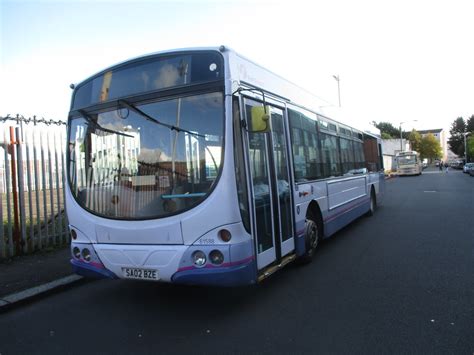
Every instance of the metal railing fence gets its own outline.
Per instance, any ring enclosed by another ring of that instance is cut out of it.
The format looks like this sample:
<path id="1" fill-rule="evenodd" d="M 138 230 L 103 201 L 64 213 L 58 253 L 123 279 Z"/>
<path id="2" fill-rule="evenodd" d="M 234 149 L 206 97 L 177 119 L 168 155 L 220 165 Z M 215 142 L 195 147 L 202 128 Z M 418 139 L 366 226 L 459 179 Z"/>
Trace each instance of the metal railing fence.
<path id="1" fill-rule="evenodd" d="M 2 224 L 0 231 L 0 259 L 33 252 L 39 250 L 67 244 L 69 240 L 68 225 L 64 207 L 65 159 L 65 149 L 66 122 L 33 118 L 26 118 L 20 115 L 12 116 L 0 117 L 0 217 Z"/>

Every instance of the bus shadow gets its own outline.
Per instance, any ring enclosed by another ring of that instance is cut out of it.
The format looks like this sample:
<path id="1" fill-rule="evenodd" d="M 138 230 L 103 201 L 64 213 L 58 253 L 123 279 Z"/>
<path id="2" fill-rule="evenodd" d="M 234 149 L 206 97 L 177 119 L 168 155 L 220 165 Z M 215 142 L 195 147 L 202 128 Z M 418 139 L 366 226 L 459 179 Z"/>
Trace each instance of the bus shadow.
<path id="1" fill-rule="evenodd" d="M 138 300 L 141 307 L 145 306 L 152 310 L 157 305 L 159 309 L 164 305 L 169 308 L 186 308 L 190 310 L 196 307 L 202 310 L 211 309 L 221 306 L 226 309 L 239 306 L 258 297 L 262 289 L 261 284 L 237 287 L 198 286 L 196 285 L 183 285 L 167 283 L 158 283 L 128 280 L 105 280 L 105 282 L 110 283 L 110 287 L 102 289 L 102 292 L 114 294 L 114 300 L 128 306 L 131 304 L 136 304 Z M 265 283 L 267 288 L 273 282 Z M 102 297 L 110 297 L 105 295 Z"/>
<path id="2" fill-rule="evenodd" d="M 359 229 L 366 228 L 367 226 L 367 222 L 376 217 L 379 207 L 378 208 L 375 216 L 369 217 L 365 215 L 359 217 L 350 223 L 339 230 L 334 234 L 327 238 L 323 239 L 321 243 L 319 252 L 326 252 L 342 243 L 347 243 L 347 239 L 352 239 L 353 235 L 357 233 Z"/>
<path id="3" fill-rule="evenodd" d="M 103 303 L 104 307 L 128 309 L 126 311 L 147 318 L 149 313 L 158 316 L 163 321 L 184 317 L 191 322 L 196 322 L 200 319 L 208 319 L 212 317 L 217 317 L 222 320 L 231 317 L 237 316 L 244 310 L 255 309 L 255 311 L 265 306 L 269 298 L 273 298 L 275 294 L 284 294 L 288 292 L 288 288 L 298 288 L 305 287 L 305 283 L 298 279 L 298 275 L 301 275 L 301 268 L 289 265 L 258 284 L 238 287 L 193 286 L 162 283 L 157 283 L 128 280 L 109 280 L 97 281 L 103 284 L 95 291 L 94 300 L 113 300 L 113 306 Z"/>
<path id="4" fill-rule="evenodd" d="M 127 308 L 131 312 L 135 312 L 146 318 L 148 313 L 157 315 L 164 321 L 184 317 L 191 322 L 196 322 L 200 319 L 207 319 L 211 317 L 217 317 L 222 320 L 231 317 L 239 316 L 243 309 L 247 310 L 265 308 L 269 298 L 283 297 L 289 293 L 296 293 L 307 288 L 309 282 L 314 282 L 331 268 L 334 248 L 351 248 L 351 240 L 355 231 L 366 228 L 368 219 L 364 217 L 360 217 L 329 238 L 322 241 L 312 262 L 307 265 L 301 265 L 295 262 L 287 266 L 256 285 L 237 287 L 196 286 L 126 280 L 103 280 L 104 286 L 96 290 L 95 299 L 113 300 L 115 307 Z"/>

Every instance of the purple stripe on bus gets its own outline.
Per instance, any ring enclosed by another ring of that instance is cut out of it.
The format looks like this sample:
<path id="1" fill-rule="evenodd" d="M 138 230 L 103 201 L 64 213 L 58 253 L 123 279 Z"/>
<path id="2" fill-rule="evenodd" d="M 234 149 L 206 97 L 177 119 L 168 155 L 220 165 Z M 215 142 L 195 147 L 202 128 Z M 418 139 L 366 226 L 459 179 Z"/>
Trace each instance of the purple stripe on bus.
<path id="1" fill-rule="evenodd" d="M 224 263 L 220 265 L 217 265 L 207 264 L 203 267 L 188 266 L 180 268 L 176 271 L 178 272 L 190 270 L 202 269 L 217 268 L 228 267 L 235 266 L 247 263 L 256 259 L 253 255 L 244 259 L 234 262 Z"/>
<path id="2" fill-rule="evenodd" d="M 90 262 L 89 264 L 95 267 L 105 269 L 105 266 L 104 265 L 100 263 Z"/>
<path id="3" fill-rule="evenodd" d="M 85 262 L 84 260 L 80 259 L 71 259 L 74 260 L 83 264 L 92 266 L 97 268 L 104 269 L 105 269 L 105 266 L 103 264 L 94 262 Z"/>

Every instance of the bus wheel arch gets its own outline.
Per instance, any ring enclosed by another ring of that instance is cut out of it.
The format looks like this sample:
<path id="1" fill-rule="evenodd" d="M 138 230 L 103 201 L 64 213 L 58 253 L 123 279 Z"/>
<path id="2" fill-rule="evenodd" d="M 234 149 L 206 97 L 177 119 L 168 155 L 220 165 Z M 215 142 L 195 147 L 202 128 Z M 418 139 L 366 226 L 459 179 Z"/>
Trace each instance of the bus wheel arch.
<path id="1" fill-rule="evenodd" d="M 302 264 L 306 264 L 311 262 L 316 251 L 322 239 L 323 235 L 323 229 L 322 216 L 321 211 L 317 202 L 313 200 L 309 205 L 306 213 L 305 234 L 305 250 L 304 254 L 300 256 L 298 260 Z"/>

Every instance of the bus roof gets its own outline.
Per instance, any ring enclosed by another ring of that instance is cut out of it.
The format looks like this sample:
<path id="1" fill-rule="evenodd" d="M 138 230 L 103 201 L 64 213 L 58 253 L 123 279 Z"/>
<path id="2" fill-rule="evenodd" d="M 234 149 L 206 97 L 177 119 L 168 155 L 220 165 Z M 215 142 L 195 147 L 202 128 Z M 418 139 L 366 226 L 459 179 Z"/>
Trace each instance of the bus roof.
<path id="1" fill-rule="evenodd" d="M 276 96 L 294 105 L 313 112 L 326 118 L 335 123 L 348 126 L 352 128 L 357 129 L 351 124 L 349 119 L 337 116 L 337 120 L 328 116 L 322 112 L 322 108 L 331 104 L 303 88 L 247 58 L 228 47 L 222 45 L 218 47 L 200 47 L 180 48 L 154 52 L 135 57 L 119 62 L 100 71 L 71 87 L 77 87 L 89 80 L 112 69 L 128 63 L 156 56 L 205 51 L 216 51 L 221 53 L 228 64 L 228 71 L 225 77 L 233 83 L 228 87 L 233 90 L 234 83 L 238 85 L 244 85 L 256 87 Z M 365 128 L 359 127 L 358 130 L 364 134 L 376 138 L 380 138 L 379 134 L 372 132 L 368 132 Z M 227 92 L 228 95 L 233 92 Z"/>

